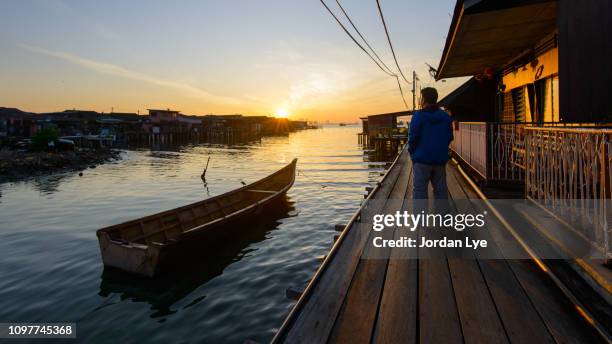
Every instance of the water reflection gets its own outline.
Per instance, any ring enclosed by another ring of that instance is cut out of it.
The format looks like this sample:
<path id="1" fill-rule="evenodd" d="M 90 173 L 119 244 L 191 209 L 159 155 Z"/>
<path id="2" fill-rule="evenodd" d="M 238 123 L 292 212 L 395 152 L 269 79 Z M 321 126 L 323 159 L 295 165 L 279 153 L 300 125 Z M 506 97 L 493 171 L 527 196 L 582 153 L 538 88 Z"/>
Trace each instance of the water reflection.
<path id="1" fill-rule="evenodd" d="M 56 174 L 44 177 L 37 178 L 33 180 L 32 184 L 35 189 L 44 195 L 49 195 L 54 193 L 58 191 L 62 181 L 72 175 L 68 173 L 62 173 L 60 174 Z"/>
<path id="2" fill-rule="evenodd" d="M 202 176 L 203 183 L 203 187 L 205 191 L 205 193 L 207 197 L 211 197 L 210 188 L 209 190 L 208 184 L 204 176 Z M 0 192 L 0 196 L 1 198 L 1 194 Z"/>
<path id="3" fill-rule="evenodd" d="M 185 254 L 183 258 L 159 276 L 153 279 L 146 278 L 126 273 L 116 269 L 105 267 L 101 276 L 99 295 L 108 299 L 115 294 L 120 294 L 120 301 L 147 302 L 150 306 L 151 311 L 150 318 L 158 318 L 173 314 L 181 310 L 172 306 L 214 278 L 221 275 L 226 268 L 258 250 L 252 245 L 265 240 L 269 233 L 278 228 L 282 219 L 297 216 L 293 201 L 287 195 L 279 200 L 272 209 L 249 219 L 239 236 L 231 240 L 225 240 L 222 247 L 204 250 L 191 250 Z M 189 308 L 205 299 L 207 295 L 200 295 L 182 309 Z"/>
<path id="4" fill-rule="evenodd" d="M 149 155 L 149 156 L 153 158 L 160 159 L 173 160 L 180 161 L 183 156 L 181 154 L 171 153 L 167 151 L 151 151 Z"/>
<path id="5" fill-rule="evenodd" d="M 6 256 L 0 263 L 0 299 L 6 300 L 0 308 L 0 321 L 64 319 L 71 314 L 79 315 L 80 342 L 172 342 L 181 337 L 186 342 L 242 343 L 247 337 L 262 343 L 269 341 L 294 301 L 285 298 L 285 287 L 305 287 L 320 264 L 316 257 L 328 253 L 331 240 L 336 233 L 330 224 L 347 222 L 363 200 L 364 188 L 379 181 L 387 162 L 394 159 L 364 149 L 357 142 L 359 127 L 336 127 L 298 132 L 286 137 L 268 137 L 250 145 L 188 145 L 159 152 L 151 149 L 129 150 L 122 153 L 124 159 L 85 170 L 81 178 L 76 172 L 59 174 L 50 179 L 42 179 L 35 185 L 33 179 L 17 183 L 0 183 L 2 194 L 0 206 L 0 251 Z M 291 205 L 278 215 L 268 217 L 256 227 L 248 226 L 247 238 L 241 237 L 221 249 L 213 258 L 196 254 L 189 264 L 156 280 L 144 280 L 102 267 L 95 233 L 96 229 L 191 203 L 239 188 L 241 180 L 248 183 L 258 180 L 284 166 L 295 157 L 299 157 L 297 180 L 288 193 Z M 211 159 L 204 185 L 201 175 L 209 155 Z M 39 190 L 53 193 L 52 198 Z"/>
<path id="6" fill-rule="evenodd" d="M 198 146 L 221 147 L 230 147 L 238 149 L 244 149 L 242 148 L 256 145 L 262 142 L 262 137 L 254 139 L 237 139 L 217 138 L 205 139 L 169 141 L 161 142 L 137 141 L 115 145 L 116 148 L 137 150 L 140 149 L 149 149 L 155 151 L 172 151 L 181 152 L 184 148 L 188 149 L 189 147 Z"/>

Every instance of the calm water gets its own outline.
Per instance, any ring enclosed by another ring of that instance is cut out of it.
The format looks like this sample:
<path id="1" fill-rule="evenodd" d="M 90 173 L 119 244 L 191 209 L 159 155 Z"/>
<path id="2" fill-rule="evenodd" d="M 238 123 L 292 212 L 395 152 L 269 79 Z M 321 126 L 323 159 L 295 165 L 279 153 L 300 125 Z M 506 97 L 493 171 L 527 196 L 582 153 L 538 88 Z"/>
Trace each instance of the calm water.
<path id="1" fill-rule="evenodd" d="M 0 184 L 0 322 L 77 322 L 78 340 L 90 342 L 117 342 L 158 341 L 241 343 L 247 338 L 266 343 L 294 303 L 285 298 L 285 289 L 290 286 L 304 287 L 319 264 L 316 257 L 329 251 L 334 233 L 333 224 L 347 221 L 363 199 L 364 187 L 378 181 L 385 167 L 385 162 L 374 162 L 357 144 L 357 127 L 331 127 L 300 132 L 284 137 L 266 138 L 255 144 L 240 146 L 192 146 L 173 151 L 125 151 L 123 160 L 86 170 L 81 178 L 75 173 L 64 173 L 29 181 Z M 102 267 L 95 232 L 98 228 L 200 200 L 241 186 L 241 181 L 252 182 L 282 167 L 297 156 L 299 174 L 285 205 L 266 218 L 255 221 L 247 236 L 239 241 L 227 243 L 211 258 L 207 254 L 158 280 L 144 280 Z M 211 160 L 206 185 L 199 178 L 208 156 Z"/>

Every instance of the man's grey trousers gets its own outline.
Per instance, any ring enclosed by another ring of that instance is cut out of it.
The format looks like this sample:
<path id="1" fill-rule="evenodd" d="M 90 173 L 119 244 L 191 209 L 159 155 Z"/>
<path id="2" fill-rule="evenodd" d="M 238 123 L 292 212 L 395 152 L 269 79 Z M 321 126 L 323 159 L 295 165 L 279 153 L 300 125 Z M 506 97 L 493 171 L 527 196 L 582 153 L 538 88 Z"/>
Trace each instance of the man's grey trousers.
<path id="1" fill-rule="evenodd" d="M 446 178 L 446 165 L 429 165 L 413 162 L 413 199 L 428 199 L 428 185 L 430 181 L 432 183 L 435 199 L 448 199 L 448 192 Z"/>

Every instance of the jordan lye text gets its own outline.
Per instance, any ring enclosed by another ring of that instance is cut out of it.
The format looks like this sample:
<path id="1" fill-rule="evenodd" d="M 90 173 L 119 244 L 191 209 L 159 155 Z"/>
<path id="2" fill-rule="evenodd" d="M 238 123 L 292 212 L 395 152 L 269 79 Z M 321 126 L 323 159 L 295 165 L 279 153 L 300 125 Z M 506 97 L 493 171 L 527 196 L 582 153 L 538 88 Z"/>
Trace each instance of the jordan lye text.
<path id="1" fill-rule="evenodd" d="M 372 217 L 372 229 L 376 232 L 380 232 L 385 229 L 404 230 L 414 234 L 387 239 L 380 236 L 374 236 L 371 243 L 374 247 L 409 248 L 468 248 L 473 249 L 486 248 L 488 244 L 486 239 L 474 239 L 467 236 L 467 233 L 462 233 L 466 230 L 484 228 L 487 211 L 477 214 L 447 213 L 443 214 L 435 213 L 426 213 L 423 211 L 416 213 L 402 212 L 398 211 L 394 214 L 377 214 Z M 450 238 L 440 233 L 431 233 L 435 230 L 441 231 L 446 230 L 450 230 L 457 233 Z M 419 229 L 430 229 L 428 232 L 435 235 L 428 237 L 427 233 L 414 233 Z"/>

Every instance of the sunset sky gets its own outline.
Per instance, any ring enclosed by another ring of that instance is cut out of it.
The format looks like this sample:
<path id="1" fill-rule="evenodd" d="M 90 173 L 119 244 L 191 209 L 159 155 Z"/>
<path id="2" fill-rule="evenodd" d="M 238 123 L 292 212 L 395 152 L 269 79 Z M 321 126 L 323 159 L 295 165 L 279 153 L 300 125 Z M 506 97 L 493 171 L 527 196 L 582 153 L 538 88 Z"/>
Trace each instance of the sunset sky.
<path id="1" fill-rule="evenodd" d="M 404 110 L 395 79 L 384 74 L 345 34 L 318 0 L 241 0 L 153 1 L 6 1 L 0 1 L 0 105 L 38 112 L 63 110 L 68 108 L 89 109 L 104 112 L 145 112 L 147 108 L 172 108 L 187 114 L 267 114 L 286 113 L 291 118 L 324 121 L 354 121 L 363 115 Z M 423 86 L 436 86 L 443 95 L 456 87 L 462 80 L 435 83 L 427 72 L 426 62 L 437 67 L 449 26 L 455 0 L 380 0 L 400 64 L 407 77 L 414 68 L 420 76 Z M 391 68 L 394 64 L 374 0 L 343 0 L 342 4 L 369 42 Z M 410 85 L 403 84 L 409 106 L 411 102 Z M 341 17 L 334 0 L 327 0 L 328 5 Z"/>

